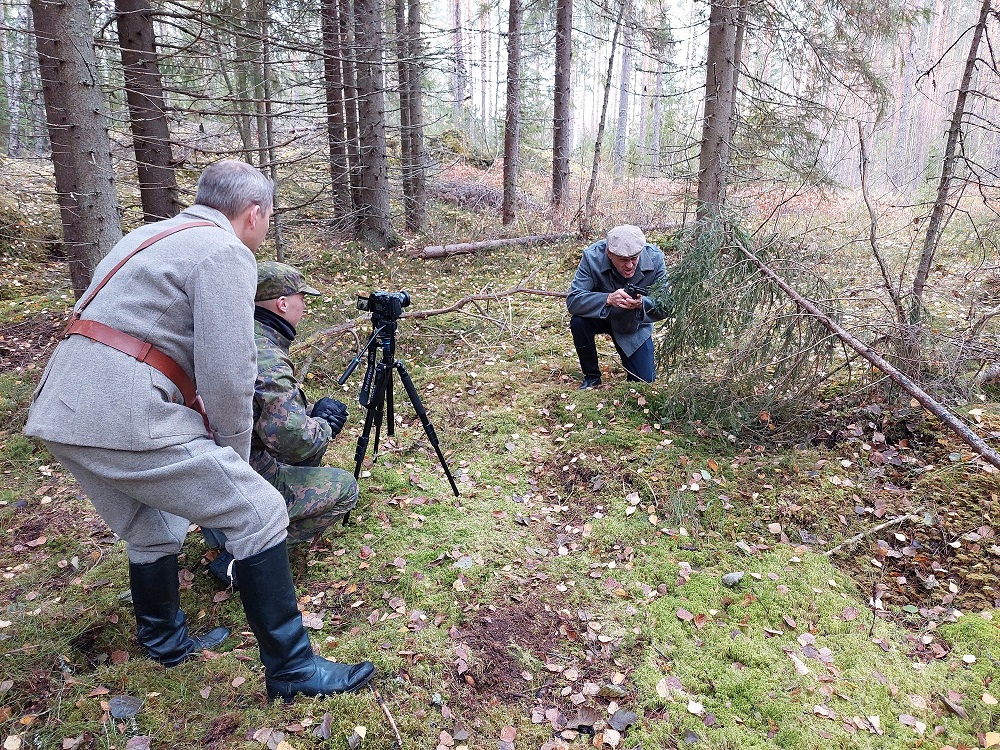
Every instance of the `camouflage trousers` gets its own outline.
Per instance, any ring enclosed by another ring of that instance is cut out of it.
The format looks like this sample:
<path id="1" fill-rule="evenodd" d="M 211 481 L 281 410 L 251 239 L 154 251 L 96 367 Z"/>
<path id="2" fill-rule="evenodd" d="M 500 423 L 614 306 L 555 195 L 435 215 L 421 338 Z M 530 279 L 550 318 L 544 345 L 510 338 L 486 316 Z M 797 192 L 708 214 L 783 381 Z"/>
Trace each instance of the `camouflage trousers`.
<path id="1" fill-rule="evenodd" d="M 251 461 L 258 473 L 282 494 L 286 503 L 289 519 L 287 543 L 291 545 L 311 542 L 323 534 L 330 525 L 356 506 L 358 498 L 358 486 L 352 474 L 339 468 L 325 467 L 297 466 L 282 464 L 273 459 L 259 464 L 253 457 Z"/>

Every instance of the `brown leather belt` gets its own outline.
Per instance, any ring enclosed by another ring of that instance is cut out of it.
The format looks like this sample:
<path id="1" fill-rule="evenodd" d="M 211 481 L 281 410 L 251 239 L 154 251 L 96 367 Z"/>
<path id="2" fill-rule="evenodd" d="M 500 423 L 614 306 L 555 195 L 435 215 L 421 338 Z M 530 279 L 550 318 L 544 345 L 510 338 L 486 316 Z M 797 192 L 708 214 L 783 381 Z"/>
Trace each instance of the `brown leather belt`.
<path id="1" fill-rule="evenodd" d="M 80 335 L 119 351 L 158 370 L 178 388 L 184 400 L 184 405 L 200 413 L 207 431 L 212 434 L 208 415 L 194 383 L 179 364 L 172 358 L 149 343 L 95 320 L 80 318 L 82 312 L 116 272 L 135 254 L 163 238 L 184 229 L 200 226 L 218 226 L 208 220 L 185 223 L 158 233 L 141 244 L 114 267 L 87 298 L 78 306 L 63 333 L 64 338 L 74 335 Z"/>

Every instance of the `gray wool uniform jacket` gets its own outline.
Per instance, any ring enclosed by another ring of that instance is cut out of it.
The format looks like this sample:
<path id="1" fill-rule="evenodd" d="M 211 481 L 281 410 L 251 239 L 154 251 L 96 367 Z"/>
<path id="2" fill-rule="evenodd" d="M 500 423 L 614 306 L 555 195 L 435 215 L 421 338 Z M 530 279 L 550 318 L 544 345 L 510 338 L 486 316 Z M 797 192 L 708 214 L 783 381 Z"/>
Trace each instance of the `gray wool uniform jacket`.
<path id="1" fill-rule="evenodd" d="M 635 310 L 627 310 L 607 305 L 608 295 L 630 283 L 646 289 L 666 275 L 662 251 L 654 245 L 646 244 L 641 253 L 635 274 L 629 279 L 622 278 L 606 255 L 607 240 L 601 240 L 585 249 L 573 280 L 566 304 L 571 315 L 587 318 L 605 319 L 610 322 L 613 339 L 626 355 L 630 356 L 653 335 L 653 322 L 663 320 L 667 316 L 653 306 L 650 298 L 642 297 L 643 306 Z"/>
<path id="2" fill-rule="evenodd" d="M 196 203 L 176 217 L 135 229 L 115 245 L 94 271 L 92 288 L 125 256 L 146 239 L 167 228 L 190 221 L 209 220 L 217 226 L 189 228 L 166 237 L 135 255 L 118 271 L 84 311 L 82 319 L 94 319 L 150 343 L 175 360 L 196 383 L 218 445 L 231 447 L 246 461 L 249 455 L 256 360 L 253 326 L 253 302 L 256 285 L 256 263 L 252 252 L 237 238 L 228 219 L 218 211 Z M 143 452 L 208 436 L 201 415 L 184 405 L 182 395 L 170 380 L 156 369 L 110 347 L 75 334 L 58 344 L 34 394 L 25 430 L 26 434 L 57 443 Z"/>

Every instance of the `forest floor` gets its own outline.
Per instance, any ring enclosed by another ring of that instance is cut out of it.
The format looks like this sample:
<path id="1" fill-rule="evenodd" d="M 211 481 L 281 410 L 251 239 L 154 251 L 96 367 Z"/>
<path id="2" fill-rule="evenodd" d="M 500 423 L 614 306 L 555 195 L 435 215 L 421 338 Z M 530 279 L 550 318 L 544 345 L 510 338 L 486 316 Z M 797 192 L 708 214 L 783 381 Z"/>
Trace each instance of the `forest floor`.
<path id="1" fill-rule="evenodd" d="M 626 382 L 609 341 L 601 345 L 605 385 L 582 393 L 562 299 L 520 294 L 443 315 L 400 320 L 397 354 L 412 376 L 460 491 L 454 495 L 419 421 L 397 383 L 394 436 L 383 436 L 377 462 L 366 456 L 359 504 L 346 527 L 333 528 L 316 550 L 294 556 L 300 607 L 316 647 L 329 658 L 375 662 L 374 691 L 268 705 L 255 645 L 237 598 L 206 572 L 210 554 L 193 527 L 182 555 L 182 601 L 195 631 L 225 623 L 235 634 L 223 647 L 168 671 L 143 658 L 134 635 L 124 546 L 102 523 L 74 481 L 39 445 L 21 434 L 30 394 L 59 335 L 72 298 L 64 265 L 35 241 L 0 248 L 6 271 L 0 282 L 0 595 L 0 719 L 5 748 L 375 748 L 421 748 L 980 748 L 1000 744 L 1000 629 L 1000 546 L 991 520 L 1000 489 L 997 474 L 919 409 L 877 401 L 815 411 L 821 418 L 774 426 L 767 415 L 737 434 L 707 422 L 670 422 L 662 418 L 675 395 L 667 378 L 647 386 Z M 566 290 L 579 257 L 579 242 L 429 260 L 373 253 L 305 227 L 289 226 L 287 260 L 304 268 L 324 296 L 312 301 L 293 355 L 309 364 L 305 382 L 310 398 L 333 393 L 351 405 L 351 420 L 325 460 L 351 469 L 364 415 L 356 400 L 363 371 L 338 387 L 337 379 L 370 333 L 355 298 L 376 289 L 410 293 L 412 313 L 446 306 L 467 295 L 503 291 L 528 278 L 533 289 Z M 1000 404 L 984 401 L 956 409 L 987 439 L 1000 438 Z M 430 236 L 464 242 L 475 219 L 439 207 Z M 23 221 L 5 217 L 10 237 Z"/>

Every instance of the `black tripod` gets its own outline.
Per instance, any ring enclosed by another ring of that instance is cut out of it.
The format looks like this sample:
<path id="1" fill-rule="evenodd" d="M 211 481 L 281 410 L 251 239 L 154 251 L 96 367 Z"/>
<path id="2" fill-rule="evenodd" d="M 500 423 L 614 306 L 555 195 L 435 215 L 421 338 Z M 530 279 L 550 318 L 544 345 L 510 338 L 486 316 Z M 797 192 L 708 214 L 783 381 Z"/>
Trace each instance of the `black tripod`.
<path id="1" fill-rule="evenodd" d="M 377 457 L 382 424 L 387 418 L 387 435 L 394 436 L 394 398 L 392 374 L 394 370 L 398 373 L 408 398 L 421 422 L 425 433 L 434 450 L 456 496 L 459 491 L 442 452 L 435 430 L 428 417 L 415 387 L 403 363 L 395 358 L 395 336 L 398 324 L 398 318 L 386 319 L 372 314 L 372 320 L 374 332 L 359 355 L 350 364 L 337 382 L 343 385 L 366 354 L 368 362 L 359 397 L 359 404 L 366 409 L 366 416 L 363 430 L 356 447 L 354 476 L 358 479 L 374 425 L 375 431 L 373 458 Z M 376 363 L 377 349 L 382 351 L 382 360 Z"/>

